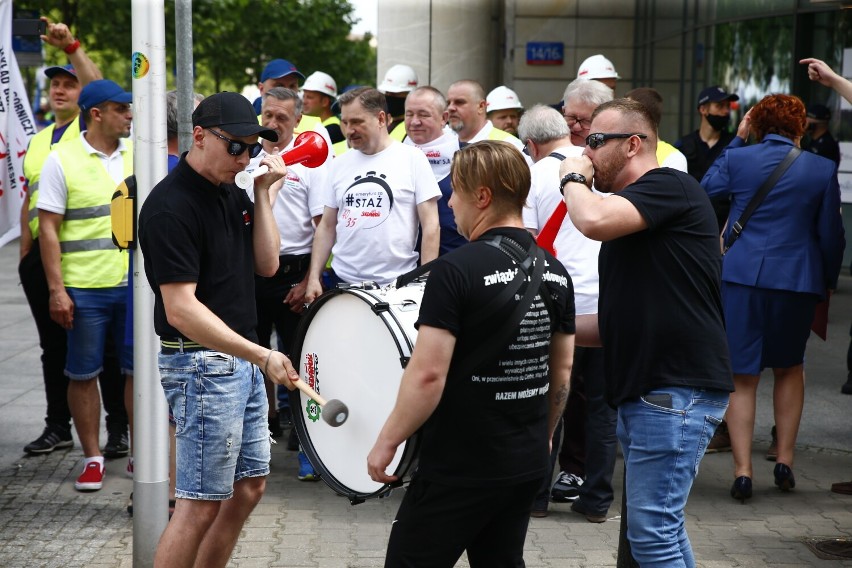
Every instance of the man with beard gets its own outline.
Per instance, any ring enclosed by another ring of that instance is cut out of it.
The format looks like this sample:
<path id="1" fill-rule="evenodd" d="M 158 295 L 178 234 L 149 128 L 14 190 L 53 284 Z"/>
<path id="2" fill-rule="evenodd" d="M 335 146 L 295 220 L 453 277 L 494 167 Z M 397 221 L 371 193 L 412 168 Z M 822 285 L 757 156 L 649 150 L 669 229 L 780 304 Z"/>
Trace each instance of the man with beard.
<path id="1" fill-rule="evenodd" d="M 720 86 L 710 86 L 701 91 L 698 100 L 698 111 L 701 117 L 699 129 L 682 137 L 673 145 L 686 156 L 688 173 L 699 182 L 711 165 L 736 135 L 726 130 L 730 121 L 731 102 L 740 100 L 738 95 L 728 92 Z M 712 201 L 720 231 L 727 221 L 730 206 L 727 198 L 719 198 Z"/>
<path id="2" fill-rule="evenodd" d="M 524 107 L 520 101 L 518 96 L 513 90 L 501 85 L 490 92 L 486 98 L 487 118 L 491 121 L 495 128 L 502 130 L 514 136 L 518 136 L 518 127 L 520 118 L 524 111 Z"/>
<path id="3" fill-rule="evenodd" d="M 387 123 L 387 129 L 392 139 L 402 142 L 406 135 L 404 122 L 405 100 L 409 93 L 418 86 L 418 77 L 414 69 L 407 65 L 398 64 L 391 67 L 387 72 L 382 82 L 376 89 L 385 96 L 388 116 Z"/>
<path id="4" fill-rule="evenodd" d="M 721 303 L 721 263 L 718 234 L 710 202 L 701 186 L 687 174 L 670 168 L 659 168 L 656 159 L 657 129 L 645 106 L 631 99 L 617 99 L 595 109 L 584 155 L 566 158 L 560 168 L 561 186 L 571 220 L 583 235 L 602 242 L 599 259 L 600 293 L 598 310 L 600 336 L 604 352 L 607 400 L 618 412 L 617 433 L 625 459 L 628 520 L 627 534 L 634 557 L 641 566 L 695 566 L 685 526 L 684 508 L 700 462 L 715 427 L 721 422 L 733 384 Z M 597 191 L 614 193 L 606 198 L 590 191 L 592 180 Z"/>
<path id="5" fill-rule="evenodd" d="M 112 242 L 109 206 L 115 187 L 133 173 L 133 149 L 129 140 L 132 116 L 131 94 L 112 81 L 101 79 L 89 83 L 81 90 L 77 103 L 81 110 L 87 129 L 77 137 L 56 145 L 45 161 L 39 182 L 38 210 L 40 250 L 49 292 L 50 317 L 67 331 L 66 375 L 69 379 L 67 398 L 72 418 L 84 453 L 84 468 L 74 485 L 78 491 L 96 491 L 102 488 L 104 473 L 104 457 L 99 449 L 98 428 L 101 399 L 96 378 L 103 370 L 106 335 L 111 332 L 118 353 L 122 372 L 132 381 L 133 351 L 125 342 L 128 260 L 127 251 L 119 251 Z M 128 414 L 132 419 L 132 397 L 125 397 Z"/>

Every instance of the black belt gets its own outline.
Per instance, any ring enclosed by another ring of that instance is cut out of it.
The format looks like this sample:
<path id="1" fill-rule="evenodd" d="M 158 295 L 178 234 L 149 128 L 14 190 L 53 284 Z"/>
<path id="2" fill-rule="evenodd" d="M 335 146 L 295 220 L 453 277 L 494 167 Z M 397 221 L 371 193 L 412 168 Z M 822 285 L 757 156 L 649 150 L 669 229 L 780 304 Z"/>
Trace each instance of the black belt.
<path id="1" fill-rule="evenodd" d="M 278 274 L 283 274 L 296 273 L 308 270 L 310 266 L 311 254 L 307 253 L 308 254 L 296 255 L 281 255 L 279 258 L 279 265 Z"/>
<path id="2" fill-rule="evenodd" d="M 207 348 L 193 341 L 184 338 L 164 337 L 160 337 L 161 352 L 165 354 L 170 354 L 192 352 L 204 350 L 207 350 Z"/>

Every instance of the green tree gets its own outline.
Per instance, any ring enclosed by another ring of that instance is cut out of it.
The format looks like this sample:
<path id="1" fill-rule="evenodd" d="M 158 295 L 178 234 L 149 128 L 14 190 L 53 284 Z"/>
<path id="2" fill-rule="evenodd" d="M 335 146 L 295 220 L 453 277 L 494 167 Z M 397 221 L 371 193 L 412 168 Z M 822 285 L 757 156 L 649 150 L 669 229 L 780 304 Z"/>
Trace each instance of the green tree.
<path id="1" fill-rule="evenodd" d="M 265 63 L 274 58 L 285 58 L 291 61 L 306 75 L 318 69 L 331 74 L 341 88 L 348 84 L 373 84 L 376 72 L 376 55 L 368 37 L 351 41 L 348 36 L 355 21 L 351 4 L 346 0 L 194 0 L 193 5 L 193 52 L 195 71 L 194 90 L 207 94 L 221 90 L 240 90 L 244 85 L 257 83 Z M 83 43 L 90 56 L 101 68 L 105 76 L 129 87 L 131 83 L 130 64 L 132 37 L 131 6 L 127 0 L 59 0 L 47 11 L 42 0 L 18 0 L 15 7 L 38 10 L 53 20 L 65 22 Z M 166 0 L 165 7 L 167 65 L 172 72 L 175 68 L 175 4 Z M 48 64 L 63 64 L 67 61 L 63 53 L 50 49 L 46 55 Z M 168 73 L 169 87 L 174 86 L 174 74 Z"/>

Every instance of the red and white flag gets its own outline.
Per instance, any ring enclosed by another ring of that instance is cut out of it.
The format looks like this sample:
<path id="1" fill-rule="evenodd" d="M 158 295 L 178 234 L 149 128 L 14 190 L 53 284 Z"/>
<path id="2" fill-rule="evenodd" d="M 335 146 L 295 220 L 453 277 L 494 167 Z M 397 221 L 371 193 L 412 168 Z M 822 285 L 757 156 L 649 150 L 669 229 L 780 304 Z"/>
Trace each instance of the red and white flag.
<path id="1" fill-rule="evenodd" d="M 36 132 L 35 123 L 15 55 L 12 49 L 12 0 L 0 0 L 0 246 L 20 236 L 20 217 L 23 200 L 27 190 L 23 169 L 23 161 L 29 140 Z"/>

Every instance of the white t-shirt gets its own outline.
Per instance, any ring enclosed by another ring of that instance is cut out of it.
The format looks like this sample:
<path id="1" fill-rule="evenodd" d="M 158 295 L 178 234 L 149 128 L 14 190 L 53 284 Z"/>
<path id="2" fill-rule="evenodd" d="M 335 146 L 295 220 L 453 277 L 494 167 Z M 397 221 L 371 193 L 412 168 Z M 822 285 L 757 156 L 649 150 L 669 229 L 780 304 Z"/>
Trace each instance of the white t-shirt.
<path id="1" fill-rule="evenodd" d="M 322 215 L 324 208 L 324 197 L 327 190 L 329 165 L 332 159 L 328 157 L 325 163 L 315 168 L 309 168 L 300 163 L 290 165 L 273 207 L 273 214 L 278 228 L 280 240 L 279 255 L 298 255 L 310 253 L 314 236 L 313 217 Z M 252 160 L 245 171 L 251 172 L 258 166 L 260 160 L 268 154 L 264 151 Z M 250 199 L 254 200 L 254 190 L 247 189 Z M 283 152 L 290 150 L 294 144 L 294 138 Z"/>
<path id="2" fill-rule="evenodd" d="M 662 167 L 666 167 L 678 170 L 688 174 L 688 167 L 687 160 L 684 154 L 676 149 L 666 157 L 660 165 Z"/>
<path id="3" fill-rule="evenodd" d="M 50 212 L 65 215 L 67 200 L 67 188 L 62 165 L 55 151 L 52 151 L 46 159 L 41 172 L 37 207 Z M 96 154 L 115 183 L 113 190 L 125 179 L 123 153 L 127 148 L 123 139 L 119 139 L 117 149 L 109 156 L 97 150 L 88 143 L 83 132 L 80 139 L 85 150 L 90 154 Z"/>
<path id="4" fill-rule="evenodd" d="M 421 145 L 416 144 L 410 137 L 406 136 L 403 143 L 410 146 L 416 147 L 424 153 L 433 171 L 436 181 L 440 181 L 450 174 L 451 165 L 454 154 L 459 150 L 459 144 L 457 136 L 453 132 L 445 133 L 434 140 Z"/>
<path id="5" fill-rule="evenodd" d="M 554 242 L 557 259 L 563 264 L 570 275 L 574 286 L 576 315 L 596 314 L 599 294 L 598 257 L 601 243 L 585 237 L 571 222 L 570 217 L 566 215 L 561 225 Z M 525 227 L 537 233 L 541 231 L 563 198 L 559 191 L 559 170 L 561 161 L 554 157 L 548 156 L 535 163 L 531 169 L 532 182 L 526 205 L 523 211 L 523 218 Z M 556 148 L 555 152 L 567 157 L 580 156 L 585 148 L 570 145 Z"/>
<path id="6" fill-rule="evenodd" d="M 343 281 L 351 283 L 374 281 L 381 285 L 386 285 L 402 274 L 415 268 L 418 256 L 415 247 L 419 224 L 417 205 L 430 200 L 437 200 L 441 193 L 425 154 L 416 148 L 394 141 L 386 148 L 372 156 L 353 149 L 334 159 L 330 169 L 330 189 L 324 205 L 337 211 L 336 242 L 332 250 L 332 268 Z"/>

